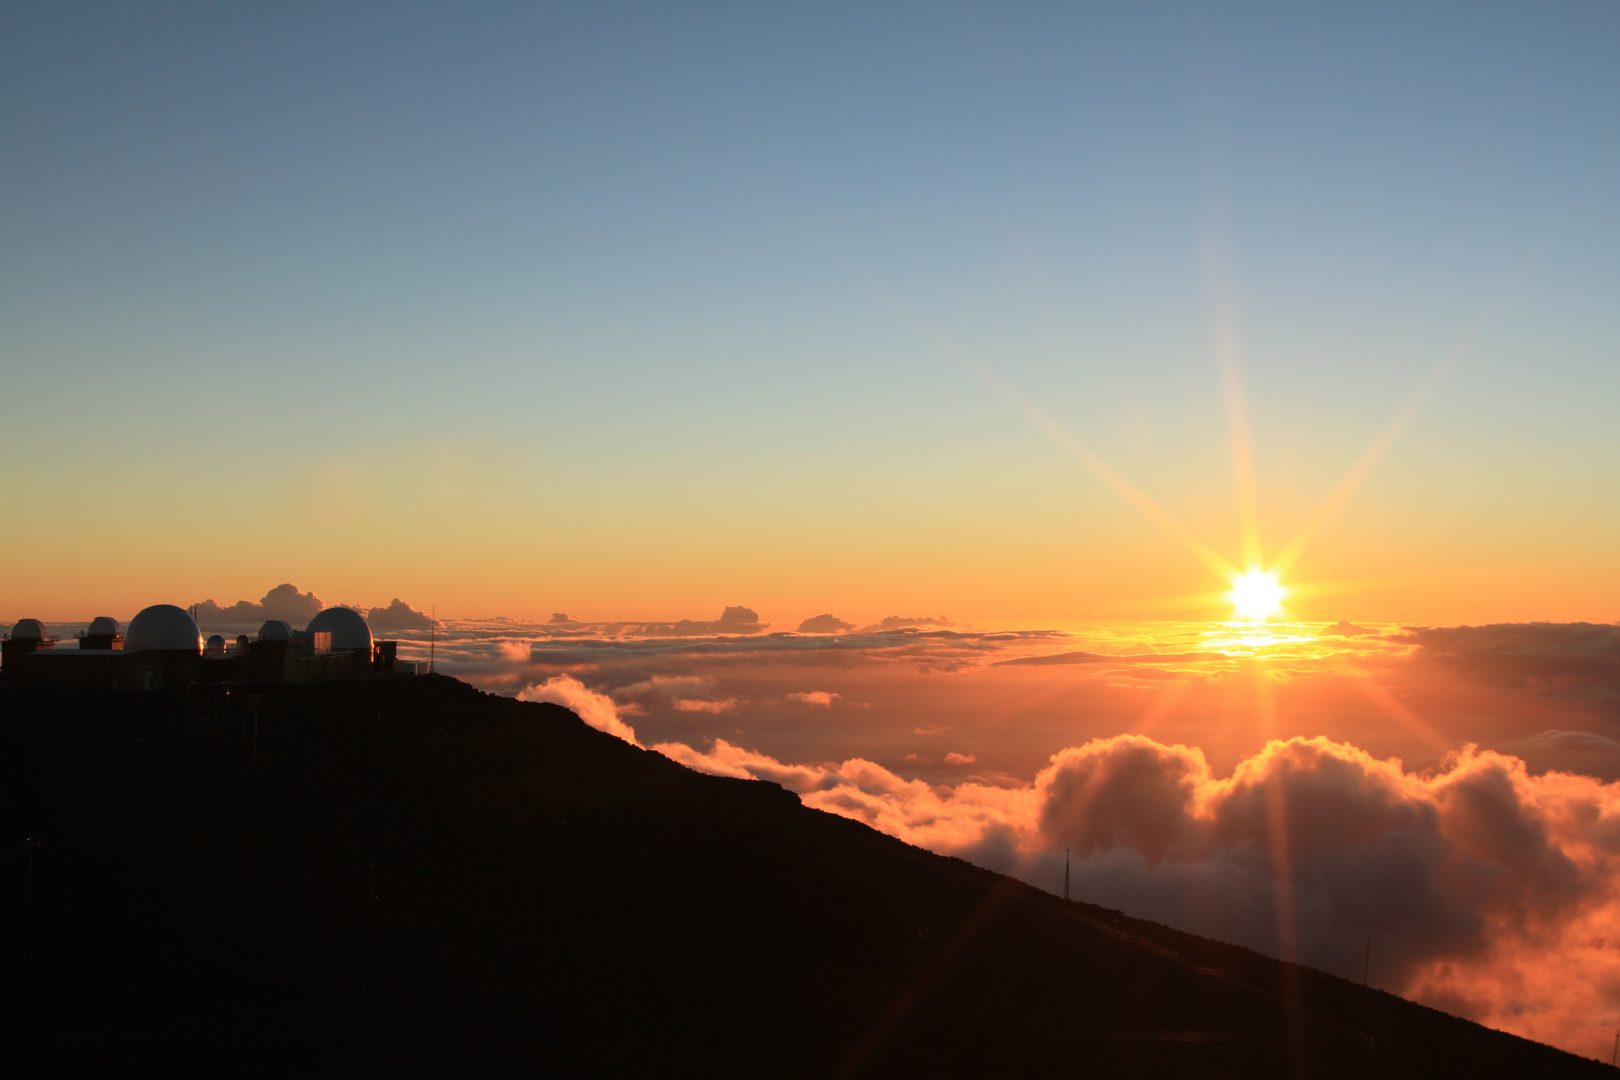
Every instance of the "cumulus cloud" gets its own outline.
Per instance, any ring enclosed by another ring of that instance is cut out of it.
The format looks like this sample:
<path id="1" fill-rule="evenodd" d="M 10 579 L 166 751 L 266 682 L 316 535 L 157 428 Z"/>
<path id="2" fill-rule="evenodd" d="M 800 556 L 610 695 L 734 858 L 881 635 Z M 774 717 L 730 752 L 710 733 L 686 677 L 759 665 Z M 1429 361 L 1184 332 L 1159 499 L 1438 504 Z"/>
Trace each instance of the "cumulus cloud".
<path id="1" fill-rule="evenodd" d="M 972 754 L 965 754 L 954 752 L 949 752 L 944 755 L 944 760 L 947 764 L 956 765 L 964 765 L 971 764 L 977 761 L 976 755 Z"/>
<path id="2" fill-rule="evenodd" d="M 798 633 L 821 634 L 828 634 L 845 632 L 855 630 L 855 625 L 840 619 L 831 614 L 827 613 L 808 618 L 802 621 L 798 628 Z"/>
<path id="3" fill-rule="evenodd" d="M 570 675 L 563 674 L 552 677 L 543 683 L 525 687 L 517 696 L 519 700 L 560 704 L 573 711 L 588 724 L 600 730 L 617 736 L 632 744 L 638 745 L 635 730 L 623 721 L 612 698 L 588 688 Z"/>
<path id="4" fill-rule="evenodd" d="M 323 602 L 312 592 L 300 592 L 293 584 L 285 583 L 272 588 L 258 603 L 241 600 L 232 605 L 223 606 L 210 599 L 196 605 L 198 625 L 210 628 L 236 626 L 254 626 L 272 619 L 284 620 L 296 627 L 303 626 L 324 608 Z"/>
<path id="5" fill-rule="evenodd" d="M 435 627 L 435 621 L 429 614 L 414 609 L 396 596 L 389 605 L 371 608 L 365 611 L 365 616 L 373 630 L 387 631 L 398 630 L 427 630 Z"/>
<path id="6" fill-rule="evenodd" d="M 840 697 L 839 693 L 824 691 L 799 691 L 786 694 L 787 699 L 805 704 L 823 707 L 830 707 L 834 699 Z"/>

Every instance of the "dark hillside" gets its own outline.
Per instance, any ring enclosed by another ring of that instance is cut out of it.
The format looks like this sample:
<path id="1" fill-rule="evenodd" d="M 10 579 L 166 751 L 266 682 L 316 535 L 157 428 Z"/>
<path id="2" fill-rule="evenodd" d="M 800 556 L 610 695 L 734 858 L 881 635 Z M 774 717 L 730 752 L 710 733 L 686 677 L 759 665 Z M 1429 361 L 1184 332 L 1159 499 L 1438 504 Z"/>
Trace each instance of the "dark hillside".
<path id="1" fill-rule="evenodd" d="M 775 785 L 705 776 L 589 728 L 564 709 L 488 696 L 444 677 L 263 688 L 254 763 L 250 697 L 216 688 L 144 694 L 0 688 L 0 855 L 34 838 L 31 905 L 26 855 L 0 864 L 4 944 L 0 1060 L 37 1075 L 391 1075 L 417 1073 L 784 1077 L 1072 1077 L 1115 1076 L 1499 1077 L 1613 1075 L 1612 1069 L 1303 969 L 1052 896 L 807 807 Z"/>

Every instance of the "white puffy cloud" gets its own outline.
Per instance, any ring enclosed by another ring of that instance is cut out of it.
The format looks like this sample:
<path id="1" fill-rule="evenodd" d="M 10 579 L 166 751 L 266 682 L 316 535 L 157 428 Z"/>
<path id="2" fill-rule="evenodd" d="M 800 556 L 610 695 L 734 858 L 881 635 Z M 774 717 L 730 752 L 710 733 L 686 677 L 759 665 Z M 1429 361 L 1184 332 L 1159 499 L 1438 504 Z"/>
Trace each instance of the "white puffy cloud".
<path id="1" fill-rule="evenodd" d="M 517 695 L 519 700 L 556 703 L 572 710 L 588 724 L 598 729 L 638 745 L 635 730 L 620 718 L 619 710 L 611 698 L 590 689 L 568 674 L 562 674 L 553 677 L 540 684 L 528 686 Z"/>

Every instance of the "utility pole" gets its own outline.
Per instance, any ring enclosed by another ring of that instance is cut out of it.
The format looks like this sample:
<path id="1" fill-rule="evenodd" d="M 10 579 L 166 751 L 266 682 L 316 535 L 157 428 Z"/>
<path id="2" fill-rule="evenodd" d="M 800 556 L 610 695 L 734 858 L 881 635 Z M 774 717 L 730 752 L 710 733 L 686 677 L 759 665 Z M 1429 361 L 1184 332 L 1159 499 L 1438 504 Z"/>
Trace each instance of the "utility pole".
<path id="1" fill-rule="evenodd" d="M 1364 964 L 1363 987 L 1368 986 L 1368 980 L 1370 969 L 1370 953 L 1372 937 L 1369 933 L 1366 938 L 1364 958 Z"/>
<path id="2" fill-rule="evenodd" d="M 1070 898 L 1070 848 L 1066 845 L 1065 856 L 1064 898 L 1067 902 Z"/>

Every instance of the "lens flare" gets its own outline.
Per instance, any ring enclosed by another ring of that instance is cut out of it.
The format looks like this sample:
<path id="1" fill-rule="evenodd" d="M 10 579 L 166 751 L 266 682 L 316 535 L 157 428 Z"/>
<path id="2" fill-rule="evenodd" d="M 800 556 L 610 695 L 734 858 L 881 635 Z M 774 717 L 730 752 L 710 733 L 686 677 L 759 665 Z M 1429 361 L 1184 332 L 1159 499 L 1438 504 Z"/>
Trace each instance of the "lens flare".
<path id="1" fill-rule="evenodd" d="M 1258 570 L 1251 570 L 1232 579 L 1233 588 L 1227 595 L 1237 615 L 1243 618 L 1255 621 L 1261 621 L 1279 613 L 1286 591 L 1274 574 Z"/>

